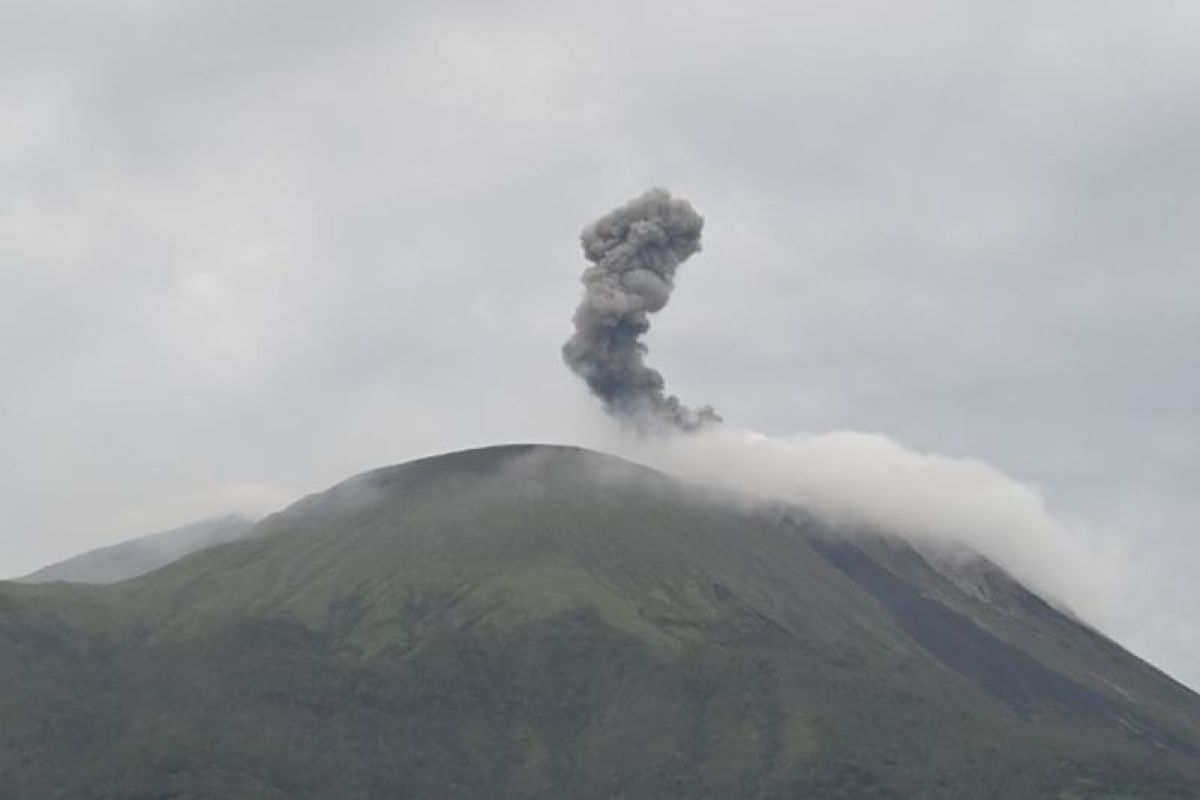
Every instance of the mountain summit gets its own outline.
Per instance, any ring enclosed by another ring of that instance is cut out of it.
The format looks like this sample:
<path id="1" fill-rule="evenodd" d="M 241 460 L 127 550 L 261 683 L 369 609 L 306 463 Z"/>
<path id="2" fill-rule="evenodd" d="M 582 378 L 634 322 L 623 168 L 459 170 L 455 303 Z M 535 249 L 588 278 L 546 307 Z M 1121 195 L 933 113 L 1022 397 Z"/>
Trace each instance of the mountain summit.
<path id="1" fill-rule="evenodd" d="M 365 473 L 267 518 L 240 540 L 203 551 L 133 580 L 109 586 L 0 584 L 0 670 L 10 690 L 0 695 L 0 795 L 17 798 L 975 798 L 1192 798 L 1200 796 L 1200 697 L 1047 603 L 984 560 L 951 566 L 880 534 L 835 529 L 802 511 L 703 490 L 611 456 L 563 446 L 504 446 L 454 453 Z"/>

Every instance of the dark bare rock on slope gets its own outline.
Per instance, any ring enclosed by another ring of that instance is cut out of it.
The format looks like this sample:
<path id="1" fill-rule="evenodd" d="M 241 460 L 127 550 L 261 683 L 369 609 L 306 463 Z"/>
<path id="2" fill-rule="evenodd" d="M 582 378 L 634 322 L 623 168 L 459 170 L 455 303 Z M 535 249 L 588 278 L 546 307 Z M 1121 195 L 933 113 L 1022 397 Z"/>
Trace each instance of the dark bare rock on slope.
<path id="1" fill-rule="evenodd" d="M 1200 798 L 1200 697 L 1031 593 L 987 561 L 946 563 L 880 534 L 834 530 L 803 512 L 710 493 L 618 459 L 569 447 L 511 446 L 455 453 L 366 473 L 262 521 L 242 540 L 210 549 L 137 579 L 111 586 L 0 586 L 0 795 L 17 798 L 1155 798 Z"/>

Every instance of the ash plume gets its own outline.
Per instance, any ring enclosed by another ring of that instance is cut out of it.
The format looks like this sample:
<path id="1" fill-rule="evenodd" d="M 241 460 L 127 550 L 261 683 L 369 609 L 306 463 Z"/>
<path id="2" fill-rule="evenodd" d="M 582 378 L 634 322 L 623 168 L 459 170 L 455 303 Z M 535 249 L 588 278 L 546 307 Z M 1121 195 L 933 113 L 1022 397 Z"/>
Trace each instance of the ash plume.
<path id="1" fill-rule="evenodd" d="M 703 221 L 690 204 L 657 187 L 600 218 L 582 231 L 581 242 L 586 258 L 593 264 L 583 272 L 584 296 L 573 317 L 575 332 L 562 348 L 564 362 L 586 382 L 590 390 L 602 400 L 607 413 L 640 430 L 662 428 L 692 431 L 721 419 L 709 405 L 696 410 L 686 407 L 675 395 L 666 395 L 663 375 L 644 364 L 648 348 L 641 338 L 650 328 L 649 315 L 665 307 L 673 290 L 675 273 L 682 262 L 701 249 L 700 240 Z"/>

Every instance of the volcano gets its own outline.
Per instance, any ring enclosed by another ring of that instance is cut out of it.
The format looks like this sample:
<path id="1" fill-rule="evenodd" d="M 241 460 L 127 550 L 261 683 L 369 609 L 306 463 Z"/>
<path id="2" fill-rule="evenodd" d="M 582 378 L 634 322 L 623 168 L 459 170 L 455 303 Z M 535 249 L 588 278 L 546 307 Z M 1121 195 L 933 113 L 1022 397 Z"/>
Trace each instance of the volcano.
<path id="1" fill-rule="evenodd" d="M 948 560 L 880 532 L 834 526 L 799 508 L 711 491 L 599 452 L 523 444 L 458 452 L 367 472 L 265 518 L 237 540 L 202 550 L 139 577 L 107 585 L 0 583 L 0 797 L 13 798 L 907 798 L 1200 798 L 1200 697 L 981 558 Z"/>

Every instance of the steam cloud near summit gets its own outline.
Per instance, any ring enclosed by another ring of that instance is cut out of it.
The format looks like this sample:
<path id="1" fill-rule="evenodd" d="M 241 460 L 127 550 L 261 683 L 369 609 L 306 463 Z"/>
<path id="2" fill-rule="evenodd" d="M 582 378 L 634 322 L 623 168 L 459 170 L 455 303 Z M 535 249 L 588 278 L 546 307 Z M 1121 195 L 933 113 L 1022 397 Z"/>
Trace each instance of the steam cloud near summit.
<path id="1" fill-rule="evenodd" d="M 662 428 L 692 431 L 721 419 L 710 406 L 690 410 L 675 395 L 666 395 L 663 375 L 644 364 L 647 347 L 640 337 L 650 329 L 649 315 L 663 309 L 669 300 L 678 266 L 699 250 L 703 220 L 685 200 L 674 198 L 665 189 L 655 188 L 604 216 L 583 230 L 581 241 L 586 258 L 594 264 L 583 272 L 584 297 L 574 315 L 575 333 L 561 349 L 565 363 L 585 380 L 590 390 L 603 400 L 606 412 L 640 430 Z"/>
<path id="2" fill-rule="evenodd" d="M 602 444 L 623 456 L 692 482 L 795 505 L 821 516 L 842 531 L 877 530 L 900 536 L 927 553 L 953 561 L 977 553 L 990 559 L 1042 596 L 1084 616 L 1090 623 L 1117 629 L 1121 622 L 1120 598 L 1135 590 L 1127 569 L 1128 555 L 1101 531 L 1057 517 L 1034 488 L 977 459 L 918 452 L 883 434 L 843 430 L 790 436 L 771 436 L 721 425 L 682 437 L 622 437 Z"/>

